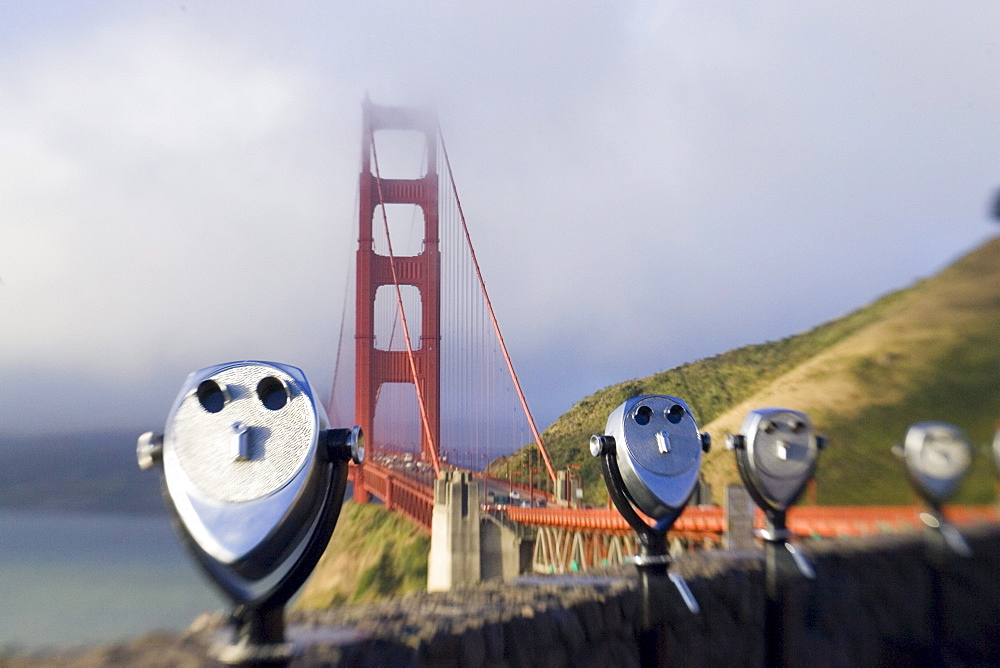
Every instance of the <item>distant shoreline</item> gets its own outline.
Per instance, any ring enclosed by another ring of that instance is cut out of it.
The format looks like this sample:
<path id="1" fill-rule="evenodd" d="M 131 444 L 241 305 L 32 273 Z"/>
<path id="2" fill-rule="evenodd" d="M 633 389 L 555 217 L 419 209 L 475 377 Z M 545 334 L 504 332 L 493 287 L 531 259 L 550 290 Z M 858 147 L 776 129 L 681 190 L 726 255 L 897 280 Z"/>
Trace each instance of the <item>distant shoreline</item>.
<path id="1" fill-rule="evenodd" d="M 0 434 L 0 509 L 13 510 L 64 512 L 97 512 L 159 515 L 165 512 L 161 495 L 159 474 L 139 469 L 135 458 L 136 430 L 117 429 L 104 432 L 83 432 L 76 434 L 13 436 Z"/>

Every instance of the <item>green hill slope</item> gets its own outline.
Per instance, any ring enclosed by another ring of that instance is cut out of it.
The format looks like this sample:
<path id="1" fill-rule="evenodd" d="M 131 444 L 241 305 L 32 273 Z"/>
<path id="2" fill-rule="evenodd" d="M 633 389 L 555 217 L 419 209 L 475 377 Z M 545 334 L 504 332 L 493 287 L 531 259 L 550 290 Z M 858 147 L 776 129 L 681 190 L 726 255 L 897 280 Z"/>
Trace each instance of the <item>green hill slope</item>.
<path id="1" fill-rule="evenodd" d="M 328 547 L 299 596 L 296 606 L 306 609 L 321 609 L 346 602 L 358 603 L 426 588 L 428 554 L 430 549 L 430 538 L 401 514 L 387 510 L 380 504 L 359 504 L 349 501 L 344 504 L 337 525 Z"/>
<path id="2" fill-rule="evenodd" d="M 683 397 L 716 443 L 703 468 L 718 497 L 724 483 L 738 480 L 732 456 L 723 447 L 726 432 L 737 431 L 745 413 L 755 407 L 778 405 L 806 411 L 831 439 L 831 448 L 823 453 L 818 473 L 819 501 L 828 504 L 904 503 L 912 499 L 898 463 L 889 455 L 890 446 L 900 441 L 909 423 L 936 418 L 960 425 L 976 445 L 984 446 L 991 440 L 995 423 L 1000 417 L 1000 239 L 993 239 L 934 277 L 884 297 L 862 309 L 804 333 L 778 341 L 752 345 L 646 377 L 610 386 L 582 400 L 544 432 L 543 438 L 557 468 L 580 464 L 588 501 L 600 503 L 606 496 L 597 461 L 588 454 L 589 435 L 602 431 L 608 414 L 625 399 L 641 394 L 660 393 Z M 978 456 L 973 473 L 963 489 L 961 500 L 979 503 L 993 498 L 993 476 L 988 456 Z"/>

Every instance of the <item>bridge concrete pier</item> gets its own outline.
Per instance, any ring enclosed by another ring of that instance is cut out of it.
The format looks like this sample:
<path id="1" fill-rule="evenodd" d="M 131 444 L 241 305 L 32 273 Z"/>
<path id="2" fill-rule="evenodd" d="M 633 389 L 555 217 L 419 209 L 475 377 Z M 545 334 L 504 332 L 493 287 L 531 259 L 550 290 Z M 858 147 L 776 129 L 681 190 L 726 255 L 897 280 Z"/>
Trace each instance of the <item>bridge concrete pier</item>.
<path id="1" fill-rule="evenodd" d="M 480 514 L 479 487 L 467 471 L 442 471 L 435 483 L 431 535 L 431 546 L 428 563 L 428 591 L 448 591 L 458 587 L 471 585 L 481 581 Z"/>
<path id="2" fill-rule="evenodd" d="M 487 513 L 482 515 L 482 521 L 480 527 L 481 575 L 483 580 L 498 579 L 512 579 L 531 570 L 536 531 L 529 527 L 521 527 L 510 522 L 505 522 Z"/>

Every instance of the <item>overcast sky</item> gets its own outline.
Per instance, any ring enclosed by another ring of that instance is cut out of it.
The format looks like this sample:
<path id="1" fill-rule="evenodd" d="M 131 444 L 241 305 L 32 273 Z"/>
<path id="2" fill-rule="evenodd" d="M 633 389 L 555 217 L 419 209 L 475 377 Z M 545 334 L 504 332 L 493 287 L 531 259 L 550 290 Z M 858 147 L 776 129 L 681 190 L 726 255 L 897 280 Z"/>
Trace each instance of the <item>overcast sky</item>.
<path id="1" fill-rule="evenodd" d="M 533 411 L 543 428 L 585 395 L 612 383 L 810 328 L 937 271 L 999 230 L 987 215 L 989 198 L 1000 183 L 1000 2 L 882 2 L 606 2 L 179 2 L 1 2 L 0 16 L 0 434 L 111 427 L 162 428 L 170 403 L 190 370 L 236 358 L 272 359 L 300 366 L 324 395 L 330 386 L 348 262 L 356 247 L 355 205 L 362 101 L 367 93 L 378 104 L 433 104 L 437 110 L 487 284 Z"/>

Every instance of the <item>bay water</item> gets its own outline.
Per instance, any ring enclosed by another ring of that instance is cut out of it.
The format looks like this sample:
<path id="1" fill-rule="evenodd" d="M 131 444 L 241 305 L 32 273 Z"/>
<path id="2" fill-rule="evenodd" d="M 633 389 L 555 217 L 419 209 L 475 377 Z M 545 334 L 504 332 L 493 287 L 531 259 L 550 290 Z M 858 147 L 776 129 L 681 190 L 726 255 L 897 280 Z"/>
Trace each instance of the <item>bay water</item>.
<path id="1" fill-rule="evenodd" d="M 0 510 L 0 648 L 29 650 L 95 644 L 133 637 L 152 630 L 184 630 L 201 612 L 225 609 L 225 602 L 181 547 L 166 515 Z"/>

